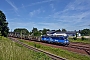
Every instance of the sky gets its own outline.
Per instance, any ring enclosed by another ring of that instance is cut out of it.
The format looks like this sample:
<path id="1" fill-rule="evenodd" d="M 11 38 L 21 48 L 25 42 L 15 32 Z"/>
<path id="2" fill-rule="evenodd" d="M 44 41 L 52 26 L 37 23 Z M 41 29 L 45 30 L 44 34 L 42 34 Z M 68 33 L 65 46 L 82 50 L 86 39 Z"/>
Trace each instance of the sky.
<path id="1" fill-rule="evenodd" d="M 37 29 L 42 30 L 44 28 L 51 29 L 49 30 L 65 29 L 69 31 L 75 30 L 79 30 L 87 28 L 90 28 L 89 24 L 90 26 L 90 0 L 0 0 L 0 10 L 3 11 L 4 15 L 5 14 L 7 22 L 9 23 L 8 26 L 10 30 L 10 31 L 15 29 L 18 28 L 25 28 L 29 30 L 30 32 L 33 28 L 39 28 Z"/>

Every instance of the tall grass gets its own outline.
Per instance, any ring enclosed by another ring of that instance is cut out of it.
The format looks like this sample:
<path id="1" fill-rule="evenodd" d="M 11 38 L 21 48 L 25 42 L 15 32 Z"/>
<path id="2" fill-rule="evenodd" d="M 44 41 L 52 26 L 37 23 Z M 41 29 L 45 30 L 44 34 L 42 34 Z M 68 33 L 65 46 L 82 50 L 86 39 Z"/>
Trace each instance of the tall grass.
<path id="1" fill-rule="evenodd" d="M 20 40 L 20 41 L 32 46 L 36 47 L 40 49 L 44 50 L 57 55 L 64 58 L 71 60 L 90 60 L 90 56 L 83 55 L 74 53 L 69 51 L 58 48 L 54 48 L 54 47 L 47 46 L 37 43 L 33 42 L 29 42 L 25 40 Z"/>
<path id="2" fill-rule="evenodd" d="M 90 44 L 90 38 L 86 38 L 82 37 L 83 38 L 77 38 L 75 41 L 73 38 L 69 38 L 69 41 L 72 42 L 76 42 L 83 43 Z"/>
<path id="3" fill-rule="evenodd" d="M 48 56 L 42 53 L 33 51 L 26 48 L 21 45 L 20 45 L 17 43 L 13 42 L 6 38 L 0 36 L 0 60 L 51 60 Z"/>

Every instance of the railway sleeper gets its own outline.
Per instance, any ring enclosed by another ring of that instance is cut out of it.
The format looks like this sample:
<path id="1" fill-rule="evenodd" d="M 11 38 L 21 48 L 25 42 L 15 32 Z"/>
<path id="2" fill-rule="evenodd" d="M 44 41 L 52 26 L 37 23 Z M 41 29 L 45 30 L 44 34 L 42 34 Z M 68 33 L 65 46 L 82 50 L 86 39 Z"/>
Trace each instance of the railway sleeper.
<path id="1" fill-rule="evenodd" d="M 83 50 L 89 54 L 87 55 L 90 55 L 90 51 L 86 50 Z"/>

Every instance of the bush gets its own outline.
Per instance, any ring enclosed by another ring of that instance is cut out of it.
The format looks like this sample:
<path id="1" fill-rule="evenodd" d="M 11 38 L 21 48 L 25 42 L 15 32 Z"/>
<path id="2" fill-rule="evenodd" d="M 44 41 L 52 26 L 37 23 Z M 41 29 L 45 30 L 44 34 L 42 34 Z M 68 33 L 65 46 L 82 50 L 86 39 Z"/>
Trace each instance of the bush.
<path id="1" fill-rule="evenodd" d="M 77 40 L 77 37 L 73 37 L 74 40 Z"/>
<path id="2" fill-rule="evenodd" d="M 34 43 L 34 47 L 36 47 L 36 43 Z"/>
<path id="3" fill-rule="evenodd" d="M 86 40 L 86 38 L 85 37 L 81 37 L 81 40 Z"/>
<path id="4" fill-rule="evenodd" d="M 34 47 L 40 48 L 41 47 L 40 44 L 38 44 L 34 43 Z"/>

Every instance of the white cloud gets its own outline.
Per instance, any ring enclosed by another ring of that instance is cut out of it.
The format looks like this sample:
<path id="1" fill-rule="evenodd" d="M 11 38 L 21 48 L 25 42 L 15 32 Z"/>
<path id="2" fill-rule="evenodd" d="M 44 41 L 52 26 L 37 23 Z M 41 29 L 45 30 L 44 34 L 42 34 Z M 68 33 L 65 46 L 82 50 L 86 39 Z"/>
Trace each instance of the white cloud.
<path id="1" fill-rule="evenodd" d="M 18 9 L 10 0 L 6 0 L 8 4 L 9 3 L 17 12 Z"/>
<path id="2" fill-rule="evenodd" d="M 29 6 L 40 4 L 47 3 L 48 2 L 57 1 L 55 0 L 43 0 L 45 1 L 41 1 L 39 2 L 33 3 L 30 5 Z"/>
<path id="3" fill-rule="evenodd" d="M 51 3 L 50 5 L 53 10 L 54 6 L 53 3 L 52 5 Z"/>
<path id="4" fill-rule="evenodd" d="M 33 29 L 31 28 L 37 25 L 33 22 L 9 22 L 9 25 L 10 29 L 14 30 L 16 28 L 26 28 L 26 26 L 28 30 L 29 30 Z"/>
<path id="5" fill-rule="evenodd" d="M 12 6 L 17 15 L 17 16 L 21 16 L 18 14 L 18 9 L 10 0 L 6 0 L 6 2 Z"/>
<path id="6" fill-rule="evenodd" d="M 90 1 L 90 0 L 83 0 L 84 1 L 80 0 L 75 0 L 75 2 L 73 2 L 69 3 L 63 11 L 56 12 L 52 15 L 49 17 L 52 17 L 56 19 L 63 19 L 63 21 L 65 21 L 69 22 L 69 20 L 73 20 L 72 21 L 74 20 L 74 21 L 78 22 L 79 20 L 83 21 L 81 20 L 85 17 L 89 17 L 90 15 L 90 11 L 88 9 L 87 11 L 85 7 L 90 6 L 90 4 L 85 5 L 83 6 L 82 4 L 84 4 L 88 2 L 89 1 Z M 78 8 L 78 12 L 77 10 Z M 90 8 L 89 7 L 89 9 L 90 9 Z M 78 21 L 76 21 L 76 20 L 77 20 Z M 80 5 L 80 4 L 81 4 L 81 5 Z M 71 21 L 70 21 L 70 22 L 71 22 Z"/>
<path id="7" fill-rule="evenodd" d="M 46 10 L 41 11 L 44 13 L 45 11 Z"/>
<path id="8" fill-rule="evenodd" d="M 26 11 L 25 6 L 23 3 L 21 8 L 24 8 Z"/>
<path id="9" fill-rule="evenodd" d="M 30 17 L 32 17 L 38 15 L 41 11 L 42 10 L 39 9 L 35 10 L 29 13 Z"/>
<path id="10" fill-rule="evenodd" d="M 73 1 L 67 5 L 65 9 L 61 11 L 56 12 L 53 14 L 49 15 L 46 17 L 44 17 L 48 20 L 50 18 L 54 20 L 56 20 L 54 21 L 58 23 L 45 23 L 45 24 L 49 26 L 46 27 L 50 27 L 57 28 L 55 27 L 59 28 L 62 27 L 66 27 L 68 29 L 75 29 L 86 28 L 84 26 L 82 27 L 78 27 L 84 25 L 89 25 L 90 24 L 89 20 L 90 22 L 90 19 L 88 19 L 90 15 L 90 8 L 87 6 L 90 6 L 90 4 L 88 3 L 90 0 L 82 0 L 84 1 L 80 0 L 75 0 L 73 3 Z M 85 4 L 87 5 L 82 5 Z M 51 22 L 52 22 L 52 21 L 51 20 Z M 75 27 L 77 28 L 74 28 Z M 44 24 L 44 23 L 43 23 L 43 24 Z"/>
<path id="11" fill-rule="evenodd" d="M 53 12 L 56 10 L 54 6 L 54 4 L 50 4 L 50 8 L 51 7 Z"/>
<path id="12" fill-rule="evenodd" d="M 70 10 L 83 10 L 90 9 L 89 7 L 90 5 L 90 0 L 75 0 L 73 1 L 67 5 L 65 11 Z"/>
<path id="13" fill-rule="evenodd" d="M 36 5 L 46 3 L 54 1 L 58 1 L 56 0 L 43 0 L 45 1 L 34 2 L 36 3 L 32 3 L 29 5 L 23 7 L 26 7 L 32 6 Z"/>

